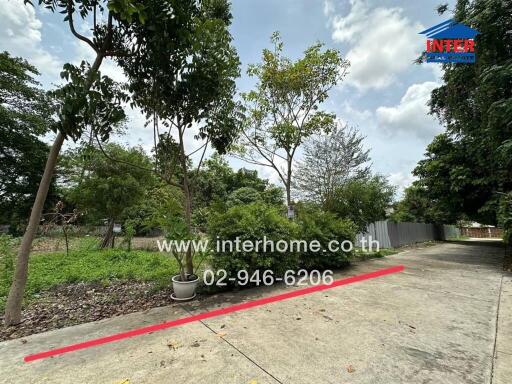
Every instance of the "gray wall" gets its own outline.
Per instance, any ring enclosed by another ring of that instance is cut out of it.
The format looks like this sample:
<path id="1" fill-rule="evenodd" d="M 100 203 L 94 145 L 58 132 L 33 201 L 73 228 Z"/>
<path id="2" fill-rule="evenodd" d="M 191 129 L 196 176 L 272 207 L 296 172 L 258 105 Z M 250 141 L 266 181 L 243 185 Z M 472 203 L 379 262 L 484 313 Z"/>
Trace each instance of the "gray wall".
<path id="1" fill-rule="evenodd" d="M 406 222 L 397 223 L 389 221 L 379 221 L 368 225 L 366 232 L 357 234 L 356 239 L 356 247 L 361 247 L 363 237 L 367 242 L 371 239 L 379 241 L 380 248 L 393 248 L 431 240 L 444 240 L 448 238 L 458 237 L 460 233 L 458 228 L 452 225 L 437 226 L 433 224 Z"/>

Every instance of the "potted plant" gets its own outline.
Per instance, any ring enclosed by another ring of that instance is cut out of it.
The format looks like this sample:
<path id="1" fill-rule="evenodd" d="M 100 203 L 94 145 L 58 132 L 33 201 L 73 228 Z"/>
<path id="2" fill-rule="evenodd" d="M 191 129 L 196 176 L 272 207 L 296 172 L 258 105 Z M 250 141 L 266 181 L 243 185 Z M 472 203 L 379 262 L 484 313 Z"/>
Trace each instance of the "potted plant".
<path id="1" fill-rule="evenodd" d="M 175 300 L 184 301 L 193 299 L 196 295 L 196 290 L 199 283 L 199 278 L 196 273 L 202 262 L 207 256 L 206 252 L 200 255 L 200 259 L 196 266 L 192 265 L 192 273 L 187 273 L 186 259 L 188 253 L 191 260 L 197 259 L 196 250 L 193 246 L 193 242 L 200 239 L 190 231 L 188 226 L 183 218 L 180 214 L 168 214 L 160 214 L 158 220 L 160 227 L 164 230 L 167 243 L 167 247 L 165 247 L 165 251 L 176 260 L 179 268 L 179 273 L 171 277 L 173 288 L 173 294 L 170 296 Z"/>
<path id="2" fill-rule="evenodd" d="M 177 239 L 171 239 L 168 235 L 167 240 L 169 241 L 173 241 L 170 245 L 170 252 L 177 262 L 179 267 L 179 273 L 172 277 L 173 293 L 171 296 L 174 300 L 181 301 L 192 300 L 196 295 L 196 290 L 199 283 L 199 278 L 197 274 L 198 269 L 207 256 L 207 252 L 201 252 L 200 260 L 194 268 L 192 274 L 187 274 L 184 260 L 185 260 L 187 252 L 191 253 L 192 260 L 197 259 L 197 251 L 193 246 L 193 241 L 197 241 L 201 240 L 192 236 L 182 236 Z M 177 242 L 179 245 L 180 241 L 182 245 L 180 250 L 177 249 Z M 187 245 L 186 249 L 183 248 L 185 244 Z"/>
<path id="3" fill-rule="evenodd" d="M 178 301 L 185 301 L 193 299 L 196 295 L 196 291 L 198 284 L 199 280 L 198 276 L 194 275 L 187 275 L 184 277 L 180 275 L 172 276 L 173 292 L 171 298 Z"/>
<path id="4" fill-rule="evenodd" d="M 196 295 L 196 291 L 199 281 L 198 276 L 194 273 L 190 274 L 186 273 L 185 264 L 184 260 L 187 252 L 193 252 L 191 244 L 191 236 L 182 236 L 171 238 L 171 236 L 166 236 L 170 245 L 169 250 L 171 254 L 177 262 L 179 267 L 179 273 L 172 277 L 173 293 L 171 296 L 174 300 L 181 301 L 192 300 Z M 187 249 L 177 249 L 177 243 L 181 243 L 181 245 L 187 245 Z"/>

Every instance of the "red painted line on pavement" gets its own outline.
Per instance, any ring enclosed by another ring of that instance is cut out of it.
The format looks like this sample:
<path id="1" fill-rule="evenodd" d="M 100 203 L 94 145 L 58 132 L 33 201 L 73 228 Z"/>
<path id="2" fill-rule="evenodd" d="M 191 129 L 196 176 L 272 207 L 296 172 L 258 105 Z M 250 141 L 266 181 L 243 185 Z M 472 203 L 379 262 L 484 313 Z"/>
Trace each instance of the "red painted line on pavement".
<path id="1" fill-rule="evenodd" d="M 247 302 L 179 319 L 132 330 L 75 344 L 30 355 L 24 357 L 24 362 L 29 362 L 88 348 L 129 338 L 189 323 L 219 316 L 271 303 L 305 295 L 349 284 L 400 272 L 404 270 L 404 266 L 400 265 L 392 267 L 333 281 L 331 284 L 325 284 L 313 286 Z"/>

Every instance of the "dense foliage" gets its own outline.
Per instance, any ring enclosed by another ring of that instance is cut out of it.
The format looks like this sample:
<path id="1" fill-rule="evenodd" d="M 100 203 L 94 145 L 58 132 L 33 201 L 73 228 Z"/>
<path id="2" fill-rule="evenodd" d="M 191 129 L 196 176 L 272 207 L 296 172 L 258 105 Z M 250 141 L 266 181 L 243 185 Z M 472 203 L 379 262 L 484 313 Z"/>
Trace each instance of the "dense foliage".
<path id="1" fill-rule="evenodd" d="M 41 178 L 48 153 L 48 146 L 41 141 L 41 136 L 48 132 L 53 122 L 52 117 L 52 100 L 41 88 L 33 78 L 39 74 L 35 68 L 23 59 L 11 57 L 6 51 L 0 54 L 0 202 L 0 223 L 10 224 L 13 233 L 24 224 L 29 213 L 36 193 L 34 186 L 38 184 Z M 52 200 L 55 190 L 53 183 L 50 189 L 50 200 Z"/>
<path id="2" fill-rule="evenodd" d="M 108 228 L 101 247 L 113 246 L 114 242 L 113 237 L 113 229 L 116 222 L 121 222 L 128 218 L 129 209 L 140 204 L 156 184 L 157 181 L 151 170 L 152 164 L 148 156 L 138 147 L 126 149 L 119 145 L 109 144 L 98 148 L 89 146 L 67 153 L 63 158 L 62 167 L 66 176 L 66 182 L 63 186 L 66 198 L 74 204 L 87 223 L 95 225 L 101 225 L 106 224 Z M 135 220 L 131 225 L 142 224 Z"/>
<path id="3" fill-rule="evenodd" d="M 417 183 L 414 183 L 404 190 L 404 196 L 394 207 L 394 211 L 391 216 L 392 219 L 397 222 L 414 222 L 437 223 L 449 222 L 452 220 L 448 217 L 442 218 L 440 213 L 434 204 L 433 206 L 427 196 L 425 189 Z"/>
<path id="4" fill-rule="evenodd" d="M 101 224 L 104 219 L 111 220 L 117 220 L 121 219 L 126 209 L 140 202 L 145 195 L 145 191 L 151 188 L 156 182 L 155 178 L 151 172 L 151 161 L 140 148 L 133 148 L 127 149 L 115 144 L 108 144 L 102 150 L 91 148 L 69 155 L 71 168 L 66 169 L 66 175 L 75 175 L 76 179 L 72 183 L 66 192 L 69 199 L 77 206 L 79 210 L 87 214 L 88 219 L 97 224 Z"/>
<path id="5" fill-rule="evenodd" d="M 261 201 L 269 204 L 273 206 L 281 206 L 283 202 L 283 193 L 282 189 L 271 184 L 266 180 L 259 177 L 257 171 L 243 168 L 235 171 L 231 168 L 226 160 L 220 155 L 216 154 L 204 162 L 203 168 L 198 171 L 195 177 L 192 191 L 193 195 L 194 219 L 194 225 L 202 230 L 206 230 L 206 224 L 209 211 L 217 211 L 224 212 L 230 206 L 235 205 L 240 198 L 249 203 Z"/>
<path id="6" fill-rule="evenodd" d="M 428 216 L 439 222 L 453 223 L 457 219 L 464 218 L 495 226 L 499 222 L 498 211 L 503 195 L 512 189 L 512 41 L 509 34 L 512 29 L 512 5 L 511 1 L 491 0 L 458 0 L 454 10 L 454 19 L 480 31 L 476 38 L 476 64 L 444 64 L 443 84 L 432 92 L 430 103 L 431 110 L 446 127 L 446 132 L 436 137 L 427 149 L 426 158 L 420 162 L 414 172 L 419 179 L 415 184 L 415 192 L 421 192 L 421 199 L 427 199 L 432 207 Z M 448 7 L 442 6 L 439 11 L 445 12 Z"/>
<path id="7" fill-rule="evenodd" d="M 246 205 L 239 205 L 231 207 L 224 213 L 220 213 L 212 216 L 209 223 L 209 236 L 215 248 L 217 239 L 234 241 L 238 238 L 241 242 L 248 240 L 255 244 L 265 238 L 275 242 L 280 240 L 287 241 L 298 238 L 298 225 L 289 221 L 274 207 L 261 203 L 253 203 Z M 213 252 L 212 264 L 215 269 L 225 269 L 229 277 L 236 277 L 239 270 L 247 270 L 251 275 L 254 271 L 269 269 L 273 271 L 276 276 L 284 274 L 286 270 L 296 268 L 299 264 L 299 254 L 292 252 L 280 252 L 267 248 L 267 252 L 262 252 L 262 245 L 257 253 L 255 249 L 245 253 L 242 248 L 240 252 L 228 247 L 221 252 Z"/>
<path id="8" fill-rule="evenodd" d="M 297 222 L 300 228 L 300 239 L 309 242 L 316 241 L 320 244 L 321 250 L 320 252 L 305 251 L 300 253 L 300 265 L 305 268 L 310 269 L 314 269 L 339 268 L 347 265 L 352 254 L 351 248 L 355 241 L 356 227 L 352 221 L 338 218 L 337 216 L 329 212 L 324 212 L 317 208 L 310 206 L 299 206 Z M 345 252 L 340 245 L 345 241 L 351 242 L 343 245 Z M 328 244 L 334 240 L 338 244 Z"/>
<path id="9" fill-rule="evenodd" d="M 333 197 L 324 204 L 325 209 L 335 214 L 340 218 L 349 219 L 355 223 L 358 230 L 364 231 L 367 225 L 373 222 L 385 219 L 387 215 L 387 210 L 392 203 L 395 190 L 383 176 L 377 175 L 360 179 L 351 180 L 336 189 L 333 193 Z"/>

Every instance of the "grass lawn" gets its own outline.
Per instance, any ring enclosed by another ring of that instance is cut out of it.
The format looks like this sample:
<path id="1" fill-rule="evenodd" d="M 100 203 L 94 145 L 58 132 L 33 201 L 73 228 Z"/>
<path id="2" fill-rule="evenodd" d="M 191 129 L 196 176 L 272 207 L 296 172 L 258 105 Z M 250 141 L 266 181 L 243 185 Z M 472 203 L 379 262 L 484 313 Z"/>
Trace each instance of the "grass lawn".
<path id="1" fill-rule="evenodd" d="M 29 276 L 26 291 L 26 299 L 30 300 L 36 294 L 61 284 L 66 284 L 80 282 L 100 282 L 107 284 L 112 279 L 148 281 L 154 282 L 158 285 L 166 285 L 170 283 L 170 277 L 178 273 L 178 264 L 174 259 L 162 253 L 136 250 L 130 252 L 120 249 L 97 250 L 93 249 L 72 250 L 68 256 L 65 252 L 32 253 L 29 266 Z M 10 286 L 13 271 L 12 256 L 4 254 L 0 259 L 0 310 L 3 310 Z"/>

